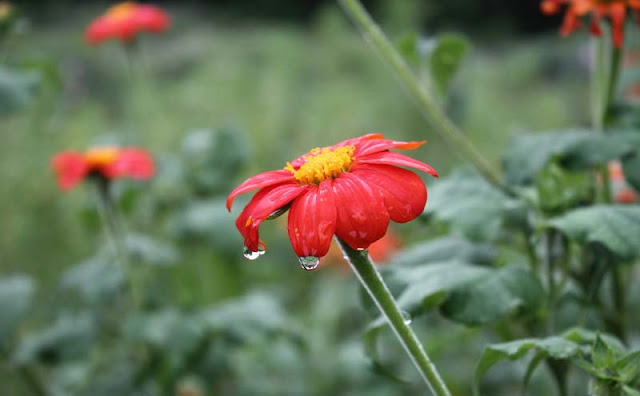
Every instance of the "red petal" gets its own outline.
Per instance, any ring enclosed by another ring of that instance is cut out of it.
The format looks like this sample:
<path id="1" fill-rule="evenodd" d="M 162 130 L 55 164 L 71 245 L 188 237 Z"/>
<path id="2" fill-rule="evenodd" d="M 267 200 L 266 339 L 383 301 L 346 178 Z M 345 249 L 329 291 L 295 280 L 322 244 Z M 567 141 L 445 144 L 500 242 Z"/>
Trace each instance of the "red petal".
<path id="1" fill-rule="evenodd" d="M 566 36 L 576 30 L 580 25 L 580 21 L 578 16 L 573 8 L 567 9 L 560 31 L 561 35 Z"/>
<path id="2" fill-rule="evenodd" d="M 65 191 L 71 189 L 85 178 L 89 171 L 89 167 L 81 153 L 70 151 L 66 151 L 60 153 L 52 158 L 51 165 L 57 175 L 58 184 L 60 189 Z"/>
<path id="3" fill-rule="evenodd" d="M 393 166 L 387 165 L 361 165 L 351 173 L 357 176 L 364 180 L 371 185 L 377 187 L 384 198 L 385 207 L 393 221 L 400 223 L 408 222 L 414 219 L 423 212 L 427 199 L 427 190 L 423 182 L 418 175 L 411 171 Z"/>
<path id="4" fill-rule="evenodd" d="M 124 148 L 118 151 L 118 155 L 115 161 L 111 164 L 100 167 L 100 171 L 106 178 L 115 178 L 127 176 L 135 179 L 144 180 L 150 179 L 155 173 L 155 165 L 152 157 L 147 151 L 136 148 Z"/>
<path id="5" fill-rule="evenodd" d="M 329 179 L 322 182 L 317 186 L 310 186 L 306 192 L 292 202 L 288 219 L 288 233 L 294 252 L 300 257 L 314 256 L 319 257 L 326 255 L 330 247 L 332 238 L 336 229 L 336 202 L 332 187 L 334 180 Z"/>
<path id="6" fill-rule="evenodd" d="M 153 32 L 161 32 L 167 29 L 170 24 L 170 18 L 168 13 L 157 7 L 150 5 L 138 5 L 134 17 L 138 26 L 141 30 L 145 30 Z"/>
<path id="7" fill-rule="evenodd" d="M 426 143 L 426 141 L 416 141 L 410 142 L 396 141 L 384 139 L 376 139 L 374 140 L 370 140 L 359 143 L 356 147 L 355 156 L 362 156 L 384 151 L 391 149 L 399 149 L 408 150 L 417 148 Z"/>
<path id="8" fill-rule="evenodd" d="M 609 11 L 612 23 L 612 31 L 614 44 L 616 48 L 621 48 L 623 43 L 624 37 L 624 26 L 626 15 L 626 6 L 623 4 L 612 4 L 609 9 Z"/>
<path id="9" fill-rule="evenodd" d="M 342 173 L 333 181 L 333 190 L 336 196 L 337 220 L 336 235 L 354 249 L 366 249 L 370 244 L 383 237 L 389 224 L 389 214 L 386 209 L 384 199 L 378 188 L 370 185 L 363 179 L 359 177 L 354 173 Z"/>
<path id="10" fill-rule="evenodd" d="M 271 214 L 277 210 L 285 206 L 305 191 L 311 187 L 307 185 L 300 185 L 295 183 L 272 186 L 260 190 L 243 210 L 236 221 L 236 226 L 244 238 L 246 247 L 253 251 L 258 251 L 259 242 L 259 225 Z"/>
<path id="11" fill-rule="evenodd" d="M 402 166 L 411 167 L 425 172 L 435 177 L 439 177 L 437 173 L 432 167 L 427 164 L 402 154 L 391 152 L 381 152 L 356 158 L 356 163 L 352 166 L 352 170 L 355 170 L 358 164 L 378 164 Z"/>
<path id="12" fill-rule="evenodd" d="M 228 210 L 231 210 L 234 199 L 239 195 L 256 189 L 263 188 L 274 185 L 293 181 L 295 180 L 292 173 L 286 170 L 277 170 L 275 171 L 270 171 L 261 173 L 246 180 L 229 194 L 226 204 Z"/>

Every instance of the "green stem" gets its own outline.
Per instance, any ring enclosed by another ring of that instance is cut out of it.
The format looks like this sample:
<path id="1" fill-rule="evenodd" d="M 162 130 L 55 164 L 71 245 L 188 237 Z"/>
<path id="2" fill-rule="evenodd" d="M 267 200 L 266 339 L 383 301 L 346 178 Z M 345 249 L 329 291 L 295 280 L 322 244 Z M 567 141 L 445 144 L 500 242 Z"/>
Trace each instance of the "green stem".
<path id="1" fill-rule="evenodd" d="M 460 131 L 446 115 L 435 96 L 425 89 L 404 60 L 358 0 L 338 0 L 342 7 L 361 31 L 370 45 L 374 47 L 386 62 L 393 70 L 418 104 L 425 117 L 448 145 L 457 150 L 471 161 L 481 174 L 491 183 L 509 195 L 515 195 L 503 182 L 500 173 L 477 149 L 465 135 L 462 131 Z"/>
<path id="2" fill-rule="evenodd" d="M 141 300 L 140 291 L 136 276 L 129 260 L 128 250 L 126 246 L 125 235 L 125 230 L 121 223 L 119 215 L 110 190 L 111 182 L 107 179 L 97 175 L 95 180 L 98 196 L 98 205 L 100 216 L 102 220 L 107 237 L 115 251 L 117 257 L 117 261 L 121 264 L 124 272 L 128 279 L 132 299 L 134 306 L 139 307 Z"/>
<path id="3" fill-rule="evenodd" d="M 626 300 L 622 269 L 620 265 L 616 265 L 611 271 L 613 300 L 614 306 L 616 327 L 618 328 L 617 334 L 622 341 L 626 341 L 626 317 L 625 312 L 626 304 Z"/>
<path id="4" fill-rule="evenodd" d="M 398 339 L 410 357 L 433 394 L 437 396 L 450 396 L 451 394 L 427 354 L 417 337 L 405 320 L 401 311 L 376 268 L 370 259 L 366 250 L 360 251 L 354 249 L 340 239 L 336 238 L 356 275 L 379 309 L 383 313 Z"/>

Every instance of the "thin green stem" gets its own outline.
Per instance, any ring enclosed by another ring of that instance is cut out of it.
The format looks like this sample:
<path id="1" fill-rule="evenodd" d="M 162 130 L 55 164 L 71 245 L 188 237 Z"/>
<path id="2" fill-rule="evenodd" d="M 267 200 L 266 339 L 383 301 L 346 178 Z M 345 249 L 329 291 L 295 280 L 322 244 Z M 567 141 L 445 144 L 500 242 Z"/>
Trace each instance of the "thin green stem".
<path id="1" fill-rule="evenodd" d="M 113 199 L 110 188 L 111 185 L 109 180 L 102 177 L 96 177 L 95 182 L 98 195 L 98 205 L 100 216 L 102 220 L 106 234 L 116 254 L 116 258 L 128 279 L 132 299 L 134 306 L 139 307 L 141 300 L 140 291 L 136 276 L 131 265 L 125 239 L 125 230 L 121 223 L 118 211 Z"/>
<path id="2" fill-rule="evenodd" d="M 414 332 L 405 320 L 401 311 L 376 268 L 370 259 L 366 250 L 360 251 L 353 249 L 346 242 L 336 238 L 356 275 L 379 309 L 383 313 L 398 339 L 408 354 L 432 393 L 437 396 L 450 396 L 451 394 Z"/>
<path id="3" fill-rule="evenodd" d="M 612 291 L 616 326 L 618 329 L 617 334 L 622 341 L 626 341 L 626 317 L 625 313 L 626 309 L 626 299 L 625 290 L 621 265 L 617 265 L 611 269 Z"/>
<path id="4" fill-rule="evenodd" d="M 433 94 L 427 91 L 417 78 L 404 60 L 358 0 L 338 0 L 342 7 L 361 31 L 371 46 L 375 48 L 384 60 L 393 70 L 418 104 L 424 116 L 447 144 L 470 160 L 482 175 L 491 183 L 509 195 L 514 195 L 514 192 L 505 185 L 498 169 L 485 158 L 465 135 L 447 116 Z"/>

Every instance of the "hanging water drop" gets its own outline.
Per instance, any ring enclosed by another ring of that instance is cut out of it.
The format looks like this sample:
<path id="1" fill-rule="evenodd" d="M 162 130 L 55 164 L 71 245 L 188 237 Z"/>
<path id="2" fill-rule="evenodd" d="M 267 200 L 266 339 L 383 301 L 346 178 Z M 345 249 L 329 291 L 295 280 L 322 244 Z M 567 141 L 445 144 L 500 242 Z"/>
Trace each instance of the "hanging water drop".
<path id="1" fill-rule="evenodd" d="M 266 250 L 261 244 L 258 248 L 258 251 L 253 251 L 246 247 L 244 247 L 244 249 L 243 254 L 246 259 L 251 260 L 255 260 L 264 254 L 265 254 Z"/>
<path id="2" fill-rule="evenodd" d="M 407 311 L 401 310 L 401 314 L 403 318 L 405 324 L 407 325 L 411 324 L 412 320 L 412 318 L 410 314 Z"/>
<path id="3" fill-rule="evenodd" d="M 318 257 L 312 256 L 308 256 L 304 257 L 299 257 L 299 262 L 303 269 L 310 271 L 314 270 L 318 267 L 320 260 Z"/>

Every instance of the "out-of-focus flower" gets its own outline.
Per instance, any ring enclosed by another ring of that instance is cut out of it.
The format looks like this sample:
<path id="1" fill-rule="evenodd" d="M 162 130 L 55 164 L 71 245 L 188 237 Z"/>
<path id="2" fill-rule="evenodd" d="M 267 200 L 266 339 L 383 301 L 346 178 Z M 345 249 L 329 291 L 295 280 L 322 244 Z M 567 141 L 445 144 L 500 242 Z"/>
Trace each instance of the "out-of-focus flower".
<path id="1" fill-rule="evenodd" d="M 144 32 L 161 33 L 168 29 L 170 25 L 170 18 L 168 13 L 158 7 L 150 5 L 127 1 L 115 5 L 109 8 L 106 13 L 93 20 L 88 26 L 85 32 L 86 41 L 90 44 L 98 44 L 111 39 L 115 39 L 125 42 L 129 42 L 135 38 L 139 33 Z"/>
<path id="2" fill-rule="evenodd" d="M 53 157 L 51 164 L 56 173 L 59 187 L 63 190 L 69 190 L 89 176 L 94 175 L 107 179 L 114 179 L 122 177 L 128 177 L 140 180 L 150 179 L 155 174 L 155 165 L 152 157 L 147 151 L 139 148 L 93 147 L 84 152 L 66 151 L 59 153 Z"/>
<path id="3" fill-rule="evenodd" d="M 602 19 L 607 18 L 611 21 L 612 36 L 615 47 L 621 48 L 624 37 L 624 25 L 627 13 L 632 10 L 636 12 L 640 11 L 640 0 L 543 0 L 541 3 L 541 9 L 544 14 L 551 15 L 555 14 L 561 11 L 562 5 L 566 5 L 566 10 L 564 20 L 560 30 L 562 35 L 565 36 L 577 30 L 581 25 L 581 18 L 591 13 L 590 34 L 599 36 L 603 33 L 600 24 Z"/>
<path id="4" fill-rule="evenodd" d="M 401 154 L 388 151 L 392 149 L 415 149 L 426 142 L 403 142 L 384 139 L 383 134 L 371 134 L 350 139 L 329 147 L 316 148 L 287 164 L 284 169 L 265 172 L 248 179 L 230 193 L 226 204 L 229 210 L 236 196 L 256 189 L 260 189 L 237 218 L 236 225 L 243 237 L 247 251 L 259 252 L 264 250 L 265 244 L 259 238 L 259 225 L 265 220 L 290 209 L 288 220 L 288 233 L 294 251 L 300 258 L 313 258 L 316 264 L 304 268 L 313 269 L 317 264 L 317 258 L 324 256 L 328 251 L 334 234 L 355 249 L 365 249 L 385 235 L 390 219 L 401 224 L 414 219 L 423 211 L 427 198 L 427 190 L 420 177 L 413 172 L 399 167 L 404 166 L 418 169 L 437 177 L 437 173 L 431 166 Z"/>
<path id="5" fill-rule="evenodd" d="M 626 204 L 637 202 L 639 197 L 638 193 L 629 185 L 625 178 L 621 163 L 617 161 L 613 161 L 608 164 L 609 177 L 610 185 L 613 197 L 616 202 Z"/>

